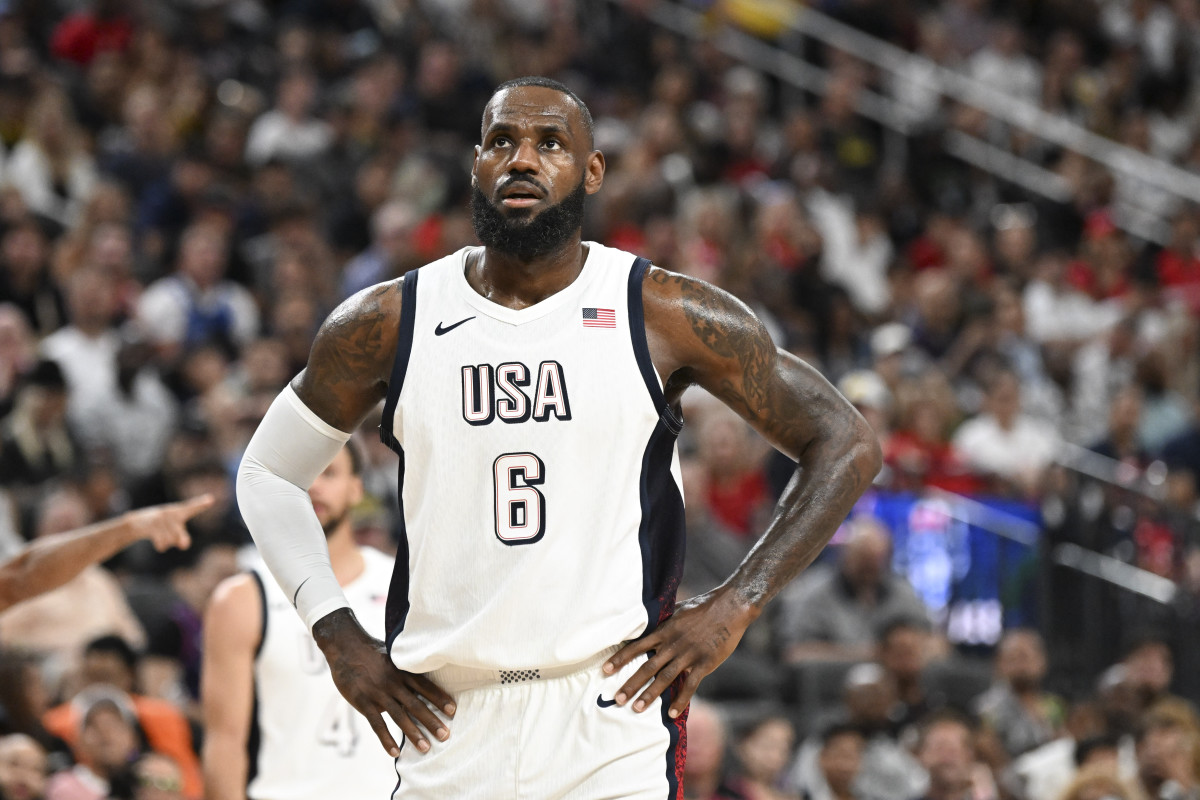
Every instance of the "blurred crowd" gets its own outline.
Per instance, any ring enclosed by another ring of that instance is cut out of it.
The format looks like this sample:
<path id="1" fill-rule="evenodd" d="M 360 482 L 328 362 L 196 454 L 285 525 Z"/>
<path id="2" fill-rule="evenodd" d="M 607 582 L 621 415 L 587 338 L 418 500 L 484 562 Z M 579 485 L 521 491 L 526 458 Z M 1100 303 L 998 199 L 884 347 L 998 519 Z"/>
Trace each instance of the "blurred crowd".
<path id="1" fill-rule="evenodd" d="M 0 616 L 0 799 L 199 798 L 199 664 L 203 612 L 215 585 L 245 565 L 250 542 L 233 501 L 232 474 L 265 407 L 304 364 L 317 326 L 345 296 L 475 242 L 465 201 L 482 106 L 497 82 L 532 73 L 563 79 L 589 102 L 608 167 L 604 190 L 588 206 L 584 235 L 725 287 L 752 306 L 780 345 L 812 363 L 858 407 L 878 432 L 887 460 L 876 491 L 998 497 L 1043 509 L 1040 577 L 1049 588 L 1038 631 L 1013 627 L 996 645 L 993 665 L 965 660 L 893 563 L 889 528 L 864 510 L 849 522 L 826 559 L 795 583 L 704 688 L 689 723 L 688 798 L 915 800 L 1200 798 L 1198 683 L 1200 440 L 1200 209 L 939 95 L 918 79 L 882 75 L 844 53 L 807 41 L 802 51 L 831 74 L 821 95 L 801 93 L 725 56 L 712 41 L 680 39 L 647 20 L 648 0 L 3 0 L 0 4 L 0 559 L 32 538 L 79 527 L 136 506 L 212 492 L 218 503 L 192 523 L 193 548 L 162 555 L 137 547 L 53 593 Z M 992 86 L 1155 158 L 1200 172 L 1200 1 L 1058 0 L 1051 2 L 824 0 L 812 5 L 860 29 Z M 710 397 L 687 395 L 681 451 L 690 534 L 684 591 L 703 592 L 726 577 L 764 526 L 791 468 Z M 1069 541 L 1173 582 L 1171 604 L 1091 589 L 1044 556 Z M 961 130 L 1036 162 L 1071 187 L 1067 200 L 1048 200 L 952 158 L 942 143 Z M 375 418 L 361 430 L 368 497 L 354 515 L 360 541 L 395 551 L 395 459 L 378 441 Z M 855 113 L 864 89 L 891 95 L 910 113 L 911 134 L 901 140 Z M 1122 202 L 1171 219 L 1168 244 L 1142 242 L 1121 228 Z M 690 0 L 716 25 L 799 3 Z M 1090 661 L 1073 658 L 1086 614 L 1107 626 Z"/>

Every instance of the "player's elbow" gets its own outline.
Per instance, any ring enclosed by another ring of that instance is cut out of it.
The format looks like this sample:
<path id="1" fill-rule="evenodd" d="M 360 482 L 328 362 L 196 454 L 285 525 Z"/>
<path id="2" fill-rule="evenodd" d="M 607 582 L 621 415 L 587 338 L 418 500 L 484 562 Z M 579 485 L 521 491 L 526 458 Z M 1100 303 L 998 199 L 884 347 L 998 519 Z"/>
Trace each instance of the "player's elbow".
<path id="1" fill-rule="evenodd" d="M 859 415 L 857 419 L 849 454 L 860 474 L 865 476 L 869 481 L 874 479 L 882 467 L 883 463 L 883 456 L 882 449 L 878 436 L 870 425 Z"/>

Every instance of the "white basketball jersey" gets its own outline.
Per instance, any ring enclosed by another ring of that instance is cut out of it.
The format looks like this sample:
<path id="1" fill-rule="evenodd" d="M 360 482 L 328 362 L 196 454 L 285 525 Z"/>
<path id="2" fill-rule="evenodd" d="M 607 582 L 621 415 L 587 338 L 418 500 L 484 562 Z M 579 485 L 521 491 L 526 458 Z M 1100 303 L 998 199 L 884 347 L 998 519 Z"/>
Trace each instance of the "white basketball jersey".
<path id="1" fill-rule="evenodd" d="M 252 571 L 263 591 L 263 635 L 255 663 L 255 702 L 250 744 L 251 754 L 247 797 L 253 800 L 326 800 L 333 797 L 349 800 L 377 800 L 388 796 L 397 781 L 392 758 L 384 751 L 365 719 L 344 700 L 333 683 L 328 665 L 304 623 L 269 572 L 260 567 Z M 393 561 L 374 548 L 363 548 L 365 572 L 343 589 L 353 611 L 367 633 L 383 637 L 385 605 Z"/>
<path id="2" fill-rule="evenodd" d="M 682 423 L 667 405 L 646 344 L 641 283 L 649 262 L 595 243 L 589 243 L 583 271 L 570 286 L 533 306 L 518 311 L 490 302 L 471 288 L 465 276 L 466 249 L 405 275 L 400 338 L 380 434 L 401 455 L 400 490 L 404 531 L 388 604 L 388 640 L 394 662 L 402 669 L 423 673 L 449 664 L 490 670 L 567 666 L 651 629 L 672 612 L 683 556 L 683 505 L 675 439 Z"/>

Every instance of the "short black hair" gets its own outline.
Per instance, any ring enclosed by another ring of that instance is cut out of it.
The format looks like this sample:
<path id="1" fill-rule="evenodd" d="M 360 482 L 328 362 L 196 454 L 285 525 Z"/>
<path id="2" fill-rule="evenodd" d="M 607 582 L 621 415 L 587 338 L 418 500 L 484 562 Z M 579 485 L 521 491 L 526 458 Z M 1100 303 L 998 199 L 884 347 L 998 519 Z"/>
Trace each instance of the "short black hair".
<path id="1" fill-rule="evenodd" d="M 574 91 L 564 84 L 556 80 L 542 76 L 525 76 L 506 81 L 495 88 L 488 102 L 501 92 L 511 88 L 528 87 L 538 87 L 551 89 L 559 92 L 570 98 L 578 108 L 589 138 L 589 146 L 593 146 L 595 129 L 593 117 L 588 106 Z"/>
<path id="2" fill-rule="evenodd" d="M 100 654 L 107 654 L 117 656 L 132 673 L 136 674 L 139 657 L 137 653 L 127 641 L 116 635 L 105 635 L 92 640 L 85 647 L 85 655 Z"/>
<path id="3" fill-rule="evenodd" d="M 850 722 L 844 719 L 838 719 L 824 727 L 820 732 L 819 736 L 822 747 L 826 747 L 835 739 L 839 737 L 852 735 L 864 740 L 866 739 L 865 734 L 861 727 Z"/>
<path id="4" fill-rule="evenodd" d="M 877 644 L 884 645 L 895 632 L 902 630 L 914 630 L 924 633 L 929 633 L 932 629 L 927 620 L 921 619 L 913 615 L 900 614 L 888 618 L 878 628 L 876 634 Z"/>

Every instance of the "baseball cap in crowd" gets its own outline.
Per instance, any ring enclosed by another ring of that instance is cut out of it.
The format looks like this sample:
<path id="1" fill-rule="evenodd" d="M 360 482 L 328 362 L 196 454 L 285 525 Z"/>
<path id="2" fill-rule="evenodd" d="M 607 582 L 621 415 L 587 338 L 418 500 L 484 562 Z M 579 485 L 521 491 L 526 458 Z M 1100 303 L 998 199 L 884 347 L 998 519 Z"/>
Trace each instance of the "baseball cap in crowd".
<path id="1" fill-rule="evenodd" d="M 842 394 L 856 407 L 864 407 L 886 412 L 891 407 L 891 393 L 883 380 L 876 372 L 869 370 L 856 370 L 848 373 L 839 380 L 837 387 Z"/>
<path id="2" fill-rule="evenodd" d="M 881 359 L 904 351 L 911 344 L 912 334 L 910 328 L 902 323 L 895 322 L 885 324 L 879 327 L 871 334 L 870 343 L 872 354 L 876 359 Z"/>

